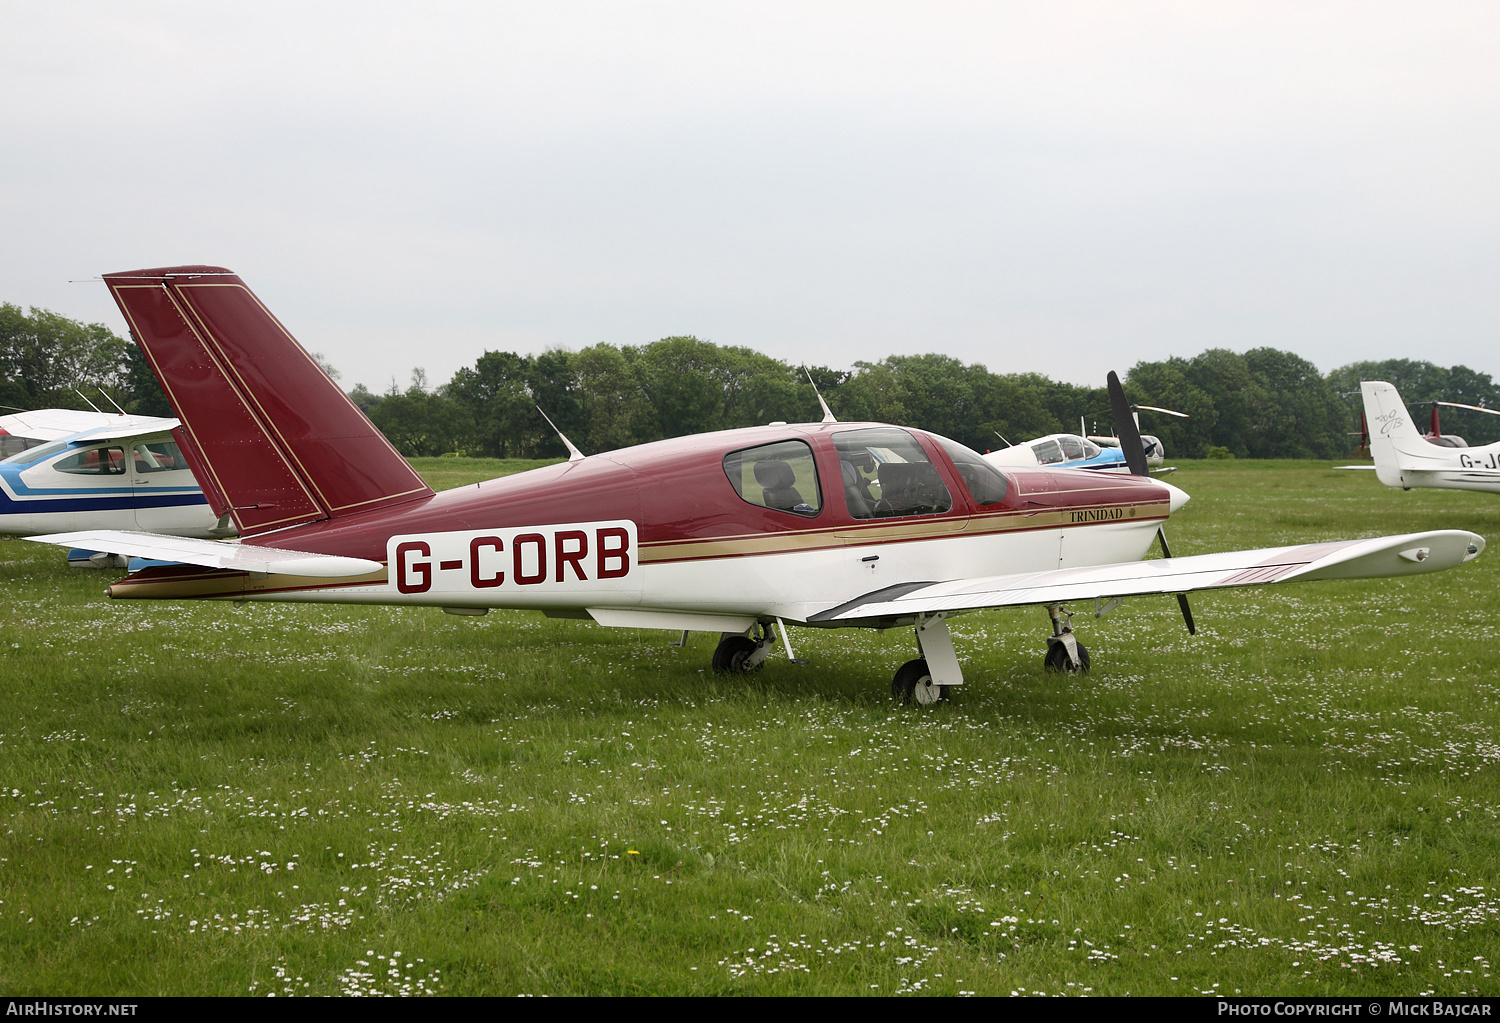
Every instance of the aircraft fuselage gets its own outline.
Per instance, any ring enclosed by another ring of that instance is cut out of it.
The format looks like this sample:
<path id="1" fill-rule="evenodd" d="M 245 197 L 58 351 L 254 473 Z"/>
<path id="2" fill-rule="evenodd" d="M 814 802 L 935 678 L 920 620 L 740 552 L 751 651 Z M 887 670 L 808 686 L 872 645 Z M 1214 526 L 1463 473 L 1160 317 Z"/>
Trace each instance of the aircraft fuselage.
<path id="1" fill-rule="evenodd" d="M 723 632 L 773 617 L 800 622 L 855 595 L 918 582 L 1134 561 L 1145 555 L 1160 524 L 1187 495 L 1156 480 L 1068 469 L 1007 468 L 1003 499 L 982 493 L 933 436 L 917 430 L 901 430 L 931 462 L 902 507 L 895 488 L 914 473 L 874 467 L 853 472 L 847 437 L 895 427 L 842 423 L 749 428 L 641 445 L 436 494 L 390 508 L 258 534 L 243 542 L 379 561 L 385 570 L 354 579 L 311 580 L 180 566 L 147 567 L 110 587 L 111 596 L 411 604 L 475 610 L 498 607 L 615 614 L 617 623 L 667 628 L 718 627 L 702 616 L 721 616 Z M 738 459 L 768 452 L 786 455 L 758 489 L 747 471 L 737 486 Z M 897 461 L 900 456 L 879 444 L 858 449 Z M 774 474 L 795 463 L 795 479 L 772 480 Z"/>

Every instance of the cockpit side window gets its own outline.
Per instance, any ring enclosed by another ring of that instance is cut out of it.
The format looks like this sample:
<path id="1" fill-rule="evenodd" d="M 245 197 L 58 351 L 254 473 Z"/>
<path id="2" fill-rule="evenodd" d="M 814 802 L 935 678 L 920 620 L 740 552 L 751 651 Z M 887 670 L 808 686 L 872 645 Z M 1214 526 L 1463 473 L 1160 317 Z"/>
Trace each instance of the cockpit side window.
<path id="1" fill-rule="evenodd" d="M 1046 439 L 1035 442 L 1031 445 L 1039 464 L 1055 464 L 1065 460 L 1061 445 L 1054 439 Z"/>
<path id="2" fill-rule="evenodd" d="M 833 434 L 833 440 L 838 454 L 848 508 L 852 517 L 864 519 L 940 513 L 952 509 L 952 497 L 925 453 L 912 435 L 897 428 L 878 427 Z"/>
<path id="3" fill-rule="evenodd" d="M 1071 436 L 1063 436 L 1058 438 L 1059 443 L 1067 460 L 1080 460 L 1086 457 L 1082 438 Z"/>
<path id="4" fill-rule="evenodd" d="M 187 465 L 178 446 L 171 440 L 145 443 L 136 443 L 133 451 L 135 471 L 143 474 L 185 469 Z"/>
<path id="5" fill-rule="evenodd" d="M 931 435 L 953 461 L 959 475 L 976 504 L 983 506 L 995 505 L 1004 501 L 1007 493 L 1007 482 L 1005 477 L 976 452 L 948 438 L 933 434 Z"/>
<path id="6" fill-rule="evenodd" d="M 805 442 L 790 440 L 731 452 L 723 458 L 724 471 L 739 496 L 750 504 L 810 517 L 818 514 L 821 508 L 821 497 L 816 467 L 810 447 Z"/>
<path id="7" fill-rule="evenodd" d="M 71 456 L 56 463 L 53 467 L 56 471 L 82 475 L 116 475 L 125 473 L 124 450 L 119 447 L 84 448 Z"/>
<path id="8" fill-rule="evenodd" d="M 1084 457 L 1088 459 L 1094 458 L 1100 455 L 1102 450 L 1098 445 L 1091 441 L 1084 439 L 1083 443 Z"/>

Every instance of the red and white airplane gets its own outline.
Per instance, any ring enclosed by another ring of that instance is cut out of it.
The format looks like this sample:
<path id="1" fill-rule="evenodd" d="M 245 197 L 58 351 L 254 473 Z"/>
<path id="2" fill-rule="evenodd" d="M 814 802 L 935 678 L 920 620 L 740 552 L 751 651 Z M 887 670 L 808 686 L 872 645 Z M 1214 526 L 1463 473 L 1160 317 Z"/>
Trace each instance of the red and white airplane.
<path id="1" fill-rule="evenodd" d="M 1182 490 L 1150 478 L 1119 382 L 1110 374 L 1122 445 L 1139 463 L 1135 476 L 1023 467 L 996 469 L 969 448 L 927 432 L 874 423 L 779 424 L 672 439 L 600 454 L 442 493 L 433 492 L 236 275 L 219 267 L 188 266 L 107 274 L 105 280 L 183 424 L 173 433 L 216 513 L 230 515 L 241 536 L 227 543 L 107 529 L 31 538 L 155 561 L 109 587 L 111 597 L 425 604 L 459 614 L 482 614 L 491 608 L 533 609 L 611 626 L 722 633 L 712 664 L 719 671 L 753 671 L 776 647 L 775 624 L 791 658 L 786 622 L 815 628 L 913 626 L 920 655 L 896 672 L 892 692 L 909 702 L 932 703 L 964 680 L 946 620 L 959 613 L 1006 606 L 1041 605 L 1050 613 L 1047 666 L 1066 671 L 1087 670 L 1089 657 L 1066 623 L 1065 603 L 1091 601 L 1096 615 L 1137 594 L 1182 594 L 1197 589 L 1315 579 L 1410 575 L 1456 566 L 1478 557 L 1484 539 L 1458 530 L 1143 561 L 1167 517 L 1189 500 Z"/>

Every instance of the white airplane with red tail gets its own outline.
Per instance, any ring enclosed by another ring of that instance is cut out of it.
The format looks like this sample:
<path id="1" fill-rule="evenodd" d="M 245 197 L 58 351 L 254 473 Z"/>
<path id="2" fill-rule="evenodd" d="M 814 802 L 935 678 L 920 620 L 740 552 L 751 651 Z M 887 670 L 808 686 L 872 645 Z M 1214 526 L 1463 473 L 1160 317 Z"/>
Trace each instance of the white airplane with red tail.
<path id="1" fill-rule="evenodd" d="M 1406 405 L 1394 385 L 1379 381 L 1362 381 L 1361 386 L 1371 454 L 1379 480 L 1388 486 L 1403 488 L 1440 488 L 1500 492 L 1500 442 L 1470 449 L 1460 438 L 1442 434 L 1438 426 L 1437 406 L 1455 407 L 1500 416 L 1500 410 L 1446 401 L 1433 402 L 1432 429 L 1426 437 L 1419 432 Z"/>
<path id="2" fill-rule="evenodd" d="M 491 608 L 532 609 L 610 626 L 721 633 L 712 664 L 721 672 L 753 671 L 774 651 L 777 627 L 792 658 L 786 622 L 815 628 L 913 626 L 920 656 L 900 668 L 891 689 L 901 699 L 930 704 L 964 681 L 946 620 L 955 614 L 1005 606 L 1042 605 L 1052 621 L 1045 664 L 1060 671 L 1086 671 L 1090 658 L 1069 627 L 1068 603 L 1089 602 L 1100 615 L 1132 595 L 1177 594 L 1191 631 L 1187 591 L 1299 580 L 1411 575 L 1457 566 L 1480 555 L 1483 538 L 1457 530 L 1171 558 L 1160 526 L 1189 496 L 1149 476 L 1140 440 L 1117 379 L 1109 374 L 1118 430 L 1135 476 L 1023 467 L 996 469 L 967 447 L 927 432 L 874 423 L 781 424 L 677 438 L 596 455 L 435 494 L 236 275 L 222 268 L 188 266 L 110 274 L 104 278 L 181 421 L 174 434 L 215 512 L 232 517 L 240 539 L 223 543 L 124 531 L 86 531 L 31 539 L 161 562 L 132 572 L 107 590 L 115 598 L 221 599 L 427 605 L 459 614 L 482 614 Z M 1158 536 L 1167 558 L 1140 561 Z"/>

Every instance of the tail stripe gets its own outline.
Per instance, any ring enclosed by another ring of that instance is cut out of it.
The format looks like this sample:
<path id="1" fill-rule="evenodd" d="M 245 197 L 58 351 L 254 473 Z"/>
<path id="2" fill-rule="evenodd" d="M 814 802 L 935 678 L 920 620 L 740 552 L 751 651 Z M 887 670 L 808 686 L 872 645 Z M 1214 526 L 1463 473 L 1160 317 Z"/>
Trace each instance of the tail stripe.
<path id="1" fill-rule="evenodd" d="M 229 512 L 242 536 L 324 516 L 323 512 L 227 374 L 220 358 L 195 327 L 165 282 L 137 285 L 110 283 L 110 287 L 135 336 L 192 443 L 184 450 L 198 479 L 212 479 L 212 487 L 205 487 L 205 494 L 220 498 L 219 515 Z M 253 474 L 258 481 L 252 491 L 238 485 L 219 471 L 233 461 L 236 476 Z M 258 433 L 265 443 L 246 443 L 241 439 Z M 232 435 L 240 442 L 226 444 L 223 437 Z"/>
<path id="2" fill-rule="evenodd" d="M 251 291 L 234 274 L 210 267 L 184 267 L 106 275 L 106 280 L 193 443 L 183 449 L 202 479 L 213 481 L 205 493 L 229 507 L 242 535 L 427 498 L 431 489 Z"/>
<path id="3" fill-rule="evenodd" d="M 231 376 L 247 404 L 253 405 L 259 420 L 274 433 L 277 445 L 294 463 L 301 479 L 312 489 L 311 497 L 329 514 L 351 511 L 363 506 L 400 497 L 430 493 L 428 487 L 382 434 L 377 431 L 360 410 L 326 374 L 322 367 L 306 352 L 285 327 L 244 284 L 206 282 L 177 284 L 182 304 L 202 329 L 202 334 L 215 349 L 227 375 Z M 241 292 L 281 334 L 291 349 L 306 365 L 307 371 L 323 378 L 351 412 L 360 418 L 392 458 L 408 469 L 412 485 L 402 491 L 340 502 L 329 497 L 319 485 L 317 475 L 309 470 L 297 453 L 297 446 L 291 443 L 279 428 L 277 417 L 269 412 L 259 399 L 252 384 L 243 376 L 209 323 L 205 321 L 200 304 L 189 291 L 206 288 L 233 288 Z"/>

